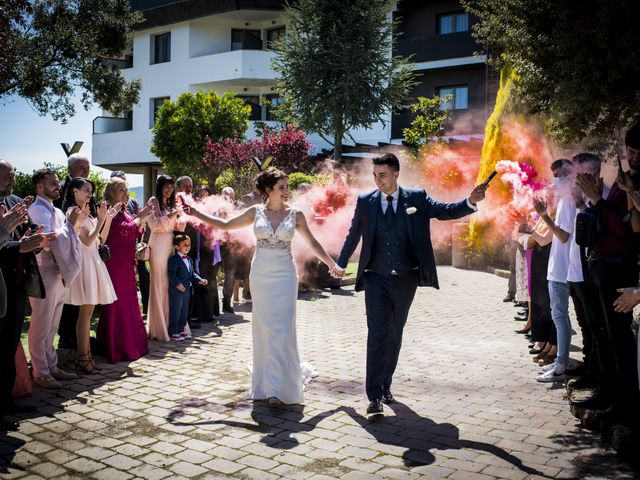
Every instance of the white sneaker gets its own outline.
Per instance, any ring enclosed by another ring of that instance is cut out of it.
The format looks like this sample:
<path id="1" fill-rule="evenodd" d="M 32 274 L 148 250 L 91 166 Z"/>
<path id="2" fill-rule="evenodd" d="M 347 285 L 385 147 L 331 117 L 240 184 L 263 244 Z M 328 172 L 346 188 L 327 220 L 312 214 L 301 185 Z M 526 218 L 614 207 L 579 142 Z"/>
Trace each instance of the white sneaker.
<path id="1" fill-rule="evenodd" d="M 550 364 L 542 367 L 541 366 L 541 371 L 544 373 L 552 370 L 555 369 L 556 364 L 554 362 Z"/>
<path id="2" fill-rule="evenodd" d="M 565 379 L 564 370 L 562 373 L 558 373 L 555 368 L 542 374 L 535 379 L 539 382 L 544 383 L 563 382 Z"/>

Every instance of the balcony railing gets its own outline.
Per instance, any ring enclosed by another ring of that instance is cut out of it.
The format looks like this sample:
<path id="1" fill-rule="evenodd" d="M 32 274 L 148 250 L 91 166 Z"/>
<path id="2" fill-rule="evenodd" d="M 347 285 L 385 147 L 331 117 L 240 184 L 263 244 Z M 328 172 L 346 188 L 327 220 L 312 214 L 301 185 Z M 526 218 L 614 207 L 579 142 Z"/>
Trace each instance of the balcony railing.
<path id="1" fill-rule="evenodd" d="M 407 38 L 398 40 L 395 49 L 395 53 L 405 57 L 413 55 L 412 60 L 415 62 L 423 62 L 453 58 L 467 57 L 471 56 L 477 51 L 482 49 L 472 37 L 470 32 L 460 32 L 449 34 Z"/>
<path id="2" fill-rule="evenodd" d="M 133 57 L 128 55 L 125 59 L 103 58 L 101 59 L 103 63 L 110 64 L 108 65 L 113 65 L 122 70 L 134 67 L 133 66 Z"/>
<path id="3" fill-rule="evenodd" d="M 115 132 L 128 131 L 132 130 L 132 118 L 101 117 L 96 117 L 93 121 L 93 134 L 113 133 Z"/>

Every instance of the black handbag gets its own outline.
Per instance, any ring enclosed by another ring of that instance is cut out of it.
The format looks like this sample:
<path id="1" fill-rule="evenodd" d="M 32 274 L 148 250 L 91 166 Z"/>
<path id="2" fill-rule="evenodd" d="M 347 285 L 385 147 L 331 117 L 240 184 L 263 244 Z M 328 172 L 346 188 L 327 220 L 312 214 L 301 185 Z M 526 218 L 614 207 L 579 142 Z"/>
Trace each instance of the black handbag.
<path id="1" fill-rule="evenodd" d="M 105 244 L 100 241 L 100 243 L 98 246 L 98 251 L 101 259 L 105 262 L 109 261 L 111 259 L 111 255 L 109 246 Z"/>

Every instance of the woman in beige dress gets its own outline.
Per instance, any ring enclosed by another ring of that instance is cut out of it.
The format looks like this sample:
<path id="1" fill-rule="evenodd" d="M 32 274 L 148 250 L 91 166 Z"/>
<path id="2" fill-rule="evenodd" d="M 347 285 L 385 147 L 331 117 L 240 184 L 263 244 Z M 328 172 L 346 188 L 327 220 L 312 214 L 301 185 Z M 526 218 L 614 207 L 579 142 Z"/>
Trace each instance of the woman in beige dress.
<path id="1" fill-rule="evenodd" d="M 88 374 L 96 374 L 99 370 L 91 357 L 90 346 L 90 321 L 96 305 L 105 305 L 113 303 L 117 298 L 108 272 L 105 264 L 98 252 L 98 247 L 101 233 L 107 235 L 113 218 L 120 210 L 123 205 L 119 203 L 110 209 L 104 201 L 96 210 L 94 203 L 94 184 L 89 180 L 79 177 L 74 179 L 69 183 L 63 207 L 67 212 L 76 206 L 82 209 L 89 209 L 89 214 L 80 227 L 79 236 L 81 241 L 79 251 L 81 265 L 80 272 L 67 287 L 65 293 L 65 304 L 79 305 L 79 317 L 76 325 L 77 339 L 77 352 L 76 369 Z"/>
<path id="2" fill-rule="evenodd" d="M 168 291 L 169 287 L 168 272 L 168 259 L 174 253 L 173 236 L 173 231 L 184 231 L 186 223 L 179 218 L 182 212 L 176 205 L 174 183 L 172 177 L 162 175 L 157 178 L 155 196 L 149 200 L 154 204 L 154 213 L 147 218 L 151 233 L 149 241 L 150 251 L 150 277 L 149 300 L 147 315 L 147 326 L 149 338 L 164 342 L 170 341 L 168 331 L 169 309 Z"/>

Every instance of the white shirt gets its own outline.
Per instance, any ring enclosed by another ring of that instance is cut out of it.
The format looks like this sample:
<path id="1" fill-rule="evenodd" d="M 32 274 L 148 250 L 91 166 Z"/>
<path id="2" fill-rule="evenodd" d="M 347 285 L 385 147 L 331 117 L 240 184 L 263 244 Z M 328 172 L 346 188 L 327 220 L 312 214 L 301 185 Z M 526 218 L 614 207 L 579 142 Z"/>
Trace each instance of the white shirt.
<path id="1" fill-rule="evenodd" d="M 191 272 L 190 262 L 189 261 L 189 257 L 187 256 L 183 256 L 183 255 L 179 253 L 180 256 L 188 271 Z"/>
<path id="2" fill-rule="evenodd" d="M 571 235 L 567 242 L 563 243 L 558 237 L 554 235 L 552 241 L 548 265 L 547 280 L 557 282 L 564 283 L 568 282 L 569 256 L 575 222 L 575 202 L 570 198 L 561 198 L 558 203 L 555 222 L 556 226 Z"/>

